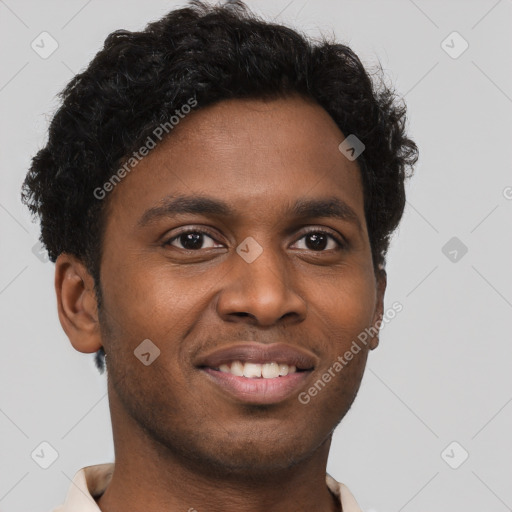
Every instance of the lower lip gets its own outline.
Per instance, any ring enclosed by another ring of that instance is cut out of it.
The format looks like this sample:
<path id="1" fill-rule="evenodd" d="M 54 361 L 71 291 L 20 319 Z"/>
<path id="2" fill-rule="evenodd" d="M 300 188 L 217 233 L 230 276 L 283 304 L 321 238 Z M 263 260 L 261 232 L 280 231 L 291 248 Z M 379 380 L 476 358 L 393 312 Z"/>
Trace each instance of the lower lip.
<path id="1" fill-rule="evenodd" d="M 245 403 L 256 404 L 270 404 L 279 403 L 295 393 L 298 393 L 306 378 L 312 372 L 308 371 L 297 372 L 288 375 L 269 379 L 261 378 L 253 378 L 239 377 L 229 373 L 211 369 L 212 368 L 202 368 L 203 371 L 219 386 L 230 395 L 240 401 Z"/>

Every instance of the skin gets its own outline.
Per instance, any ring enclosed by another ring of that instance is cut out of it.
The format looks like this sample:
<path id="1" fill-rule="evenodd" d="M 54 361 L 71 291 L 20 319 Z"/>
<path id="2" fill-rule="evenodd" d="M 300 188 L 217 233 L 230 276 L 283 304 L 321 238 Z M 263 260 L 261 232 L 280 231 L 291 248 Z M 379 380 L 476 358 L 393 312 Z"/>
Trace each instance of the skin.
<path id="1" fill-rule="evenodd" d="M 364 214 L 363 192 L 358 164 L 345 158 L 337 147 L 345 137 L 322 107 L 298 97 L 268 101 L 231 99 L 189 114 L 110 194 L 100 272 L 103 307 L 98 310 L 92 279 L 80 260 L 62 253 L 56 263 L 56 285 L 60 322 L 76 350 L 91 354 L 103 345 L 107 354 L 108 387 L 117 465 L 110 484 L 98 503 L 103 512 L 188 510 L 207 511 L 313 511 L 340 510 L 324 481 L 332 432 L 349 409 L 357 393 L 370 349 L 379 344 L 376 336 L 305 406 L 294 395 L 279 404 L 245 405 L 227 396 L 193 365 L 194 357 L 238 341 L 283 342 L 305 348 L 317 356 L 319 363 L 300 391 L 307 391 L 365 329 L 382 318 L 386 279 L 384 271 L 375 272 Z M 137 224 L 145 211 L 160 204 L 169 194 L 204 195 L 226 202 L 234 211 L 233 215 L 185 214 L 158 217 L 142 228 Z M 290 215 L 290 207 L 298 198 L 319 199 L 334 197 L 347 203 L 359 222 L 326 216 L 298 217 Z M 147 337 L 162 351 L 149 367 L 142 364 L 133 351 Z M 258 242 L 264 251 L 253 263 L 247 263 L 235 249 L 249 235 Z M 208 231 L 196 249 L 184 249 L 184 236 L 167 242 L 186 228 Z M 323 247 L 315 246 L 306 232 L 322 230 L 346 242 L 342 249 L 328 236 Z"/>

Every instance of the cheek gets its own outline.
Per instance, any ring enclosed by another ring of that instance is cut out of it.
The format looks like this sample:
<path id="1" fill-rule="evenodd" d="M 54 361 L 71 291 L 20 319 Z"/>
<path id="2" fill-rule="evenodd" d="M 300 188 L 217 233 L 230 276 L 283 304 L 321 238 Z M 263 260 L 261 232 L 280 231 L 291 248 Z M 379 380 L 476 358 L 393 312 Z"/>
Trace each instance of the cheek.
<path id="1" fill-rule="evenodd" d="M 167 323 L 168 328 L 174 324 L 176 318 L 181 318 L 185 312 L 191 308 L 191 297 L 200 297 L 198 287 L 191 285 L 197 281 L 185 280 L 158 269 L 153 268 L 143 258 L 132 265 L 126 264 L 115 269 L 105 267 L 104 276 L 106 304 L 126 321 L 131 324 L 139 324 L 140 328 L 157 329 L 160 323 Z"/>
<path id="2" fill-rule="evenodd" d="M 368 352 L 368 344 L 360 341 L 359 337 L 372 324 L 376 301 L 375 282 L 366 272 L 356 273 L 348 273 L 333 281 L 323 290 L 322 315 L 320 329 L 322 338 L 326 344 L 323 348 L 326 356 L 318 375 L 319 379 L 326 383 L 328 390 L 324 397 L 326 402 L 332 400 L 332 404 L 324 403 L 327 408 L 333 407 L 333 414 L 341 409 L 348 408 L 354 399 L 359 388 L 366 364 Z M 321 388 L 322 384 L 318 382 L 316 388 Z M 315 393 L 314 389 L 310 390 Z"/>
<path id="3" fill-rule="evenodd" d="M 323 282 L 321 289 L 317 288 L 315 294 L 310 299 L 310 303 L 313 308 L 318 321 L 324 324 L 334 337 L 342 342 L 346 342 L 348 337 L 355 337 L 372 323 L 376 304 L 376 289 L 372 273 L 369 277 L 368 272 L 347 272 L 340 272 L 340 274 L 332 279 Z"/>
<path id="4" fill-rule="evenodd" d="M 165 366 L 172 366 L 177 362 L 184 363 L 187 356 L 185 344 L 181 343 L 197 325 L 211 298 L 212 279 L 206 272 L 193 278 L 181 272 L 174 270 L 165 265 L 158 268 L 151 267 L 148 262 L 141 262 L 136 265 L 119 267 L 116 273 L 105 271 L 104 302 L 112 332 L 112 338 L 123 341 L 117 343 L 116 349 L 121 351 L 125 357 L 131 359 L 134 351 L 144 340 L 149 339 L 160 350 L 159 361 Z M 115 342 L 104 340 L 113 346 Z"/>

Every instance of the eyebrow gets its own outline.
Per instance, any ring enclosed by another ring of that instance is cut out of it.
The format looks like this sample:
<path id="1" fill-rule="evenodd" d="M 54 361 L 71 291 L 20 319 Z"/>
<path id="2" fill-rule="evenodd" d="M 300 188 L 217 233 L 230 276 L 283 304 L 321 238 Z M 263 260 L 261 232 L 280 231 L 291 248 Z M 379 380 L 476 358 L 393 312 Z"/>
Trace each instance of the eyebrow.
<path id="1" fill-rule="evenodd" d="M 159 204 L 146 210 L 140 218 L 137 224 L 141 228 L 162 218 L 183 214 L 213 215 L 227 217 L 236 216 L 236 211 L 224 201 L 205 196 L 167 196 Z M 288 211 L 289 216 L 298 218 L 319 217 L 335 218 L 353 223 L 361 230 L 362 226 L 359 218 L 355 211 L 344 201 L 336 197 L 329 197 L 319 199 L 299 198 Z"/>

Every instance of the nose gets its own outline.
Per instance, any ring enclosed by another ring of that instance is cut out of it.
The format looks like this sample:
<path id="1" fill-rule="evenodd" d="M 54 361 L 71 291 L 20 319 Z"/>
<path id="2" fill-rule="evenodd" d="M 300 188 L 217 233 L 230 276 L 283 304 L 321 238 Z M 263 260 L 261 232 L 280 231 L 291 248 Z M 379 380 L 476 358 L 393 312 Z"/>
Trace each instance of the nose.
<path id="1" fill-rule="evenodd" d="M 287 266 L 282 256 L 275 251 L 266 248 L 257 259 L 249 263 L 235 252 L 228 263 L 230 270 L 225 278 L 225 284 L 218 296 L 217 309 L 218 313 L 225 321 L 236 322 L 248 322 L 254 325 L 270 326 L 280 322 L 291 323 L 301 322 L 305 319 L 307 307 L 304 299 L 300 296 L 296 287 L 297 280 L 292 275 L 293 269 Z"/>

